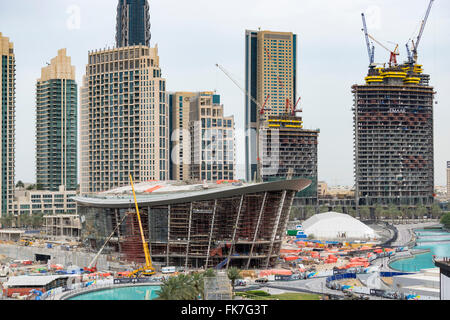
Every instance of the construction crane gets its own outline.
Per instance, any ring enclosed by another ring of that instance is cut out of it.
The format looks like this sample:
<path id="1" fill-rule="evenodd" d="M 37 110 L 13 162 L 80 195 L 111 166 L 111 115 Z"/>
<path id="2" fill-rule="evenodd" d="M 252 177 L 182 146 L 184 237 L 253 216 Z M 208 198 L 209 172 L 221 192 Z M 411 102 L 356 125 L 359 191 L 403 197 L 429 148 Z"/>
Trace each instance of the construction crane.
<path id="1" fill-rule="evenodd" d="M 419 33 L 415 42 L 411 39 L 412 45 L 412 50 L 410 50 L 408 42 L 406 45 L 408 54 L 408 59 L 411 64 L 413 64 L 417 63 L 418 59 L 418 48 L 423 35 L 424 30 L 433 4 L 434 0 L 430 0 L 430 2 L 427 11 L 423 20 L 422 19 L 421 27 Z"/>
<path id="2" fill-rule="evenodd" d="M 120 226 L 125 220 L 127 218 L 128 214 L 126 214 L 115 228 L 98 252 L 92 260 L 88 266 L 89 267 L 84 268 L 84 271 L 90 272 L 92 273 L 97 272 L 97 261 L 100 255 L 106 246 L 107 244 L 113 236 Z"/>
<path id="3" fill-rule="evenodd" d="M 362 13 L 363 28 L 362 30 L 364 31 L 366 42 L 369 58 L 370 66 L 373 66 L 374 64 L 374 60 L 375 48 L 372 42 L 372 48 L 369 40 L 369 36 L 366 21 L 364 13 Z"/>
<path id="4" fill-rule="evenodd" d="M 300 113 L 304 111 L 300 108 L 301 109 L 297 109 L 297 107 L 299 104 L 301 100 L 301 97 L 299 97 L 299 98 L 294 106 L 293 105 L 292 112 L 292 116 L 294 116 L 297 114 L 295 113 Z"/>
<path id="5" fill-rule="evenodd" d="M 266 111 L 271 110 L 264 107 L 266 106 L 266 105 L 270 97 L 270 93 L 267 97 L 263 105 L 260 104 L 255 98 L 251 96 L 251 94 L 242 87 L 231 75 L 225 68 L 218 64 L 216 64 L 216 68 L 217 67 L 234 83 L 247 97 L 251 99 L 251 101 L 257 105 L 260 113 L 262 115 Z"/>
<path id="6" fill-rule="evenodd" d="M 392 50 L 391 50 L 384 45 L 369 34 L 368 37 L 377 43 L 383 48 L 390 52 L 390 59 L 389 64 L 390 66 L 399 64 L 397 62 L 397 57 L 399 54 L 399 50 L 398 52 L 399 45 L 397 44 L 393 52 Z"/>
<path id="7" fill-rule="evenodd" d="M 255 103 L 259 110 L 260 117 L 258 118 L 257 119 L 256 142 L 256 150 L 259 150 L 259 140 L 261 128 L 261 120 L 263 117 L 265 111 L 272 110 L 267 108 L 266 107 L 267 103 L 270 97 L 269 93 L 265 101 L 263 105 L 262 105 L 254 98 L 251 95 L 248 91 L 241 87 L 241 85 L 232 77 L 230 73 L 225 70 L 221 65 L 217 64 L 216 63 L 216 67 L 218 67 L 236 86 L 249 98 L 250 98 L 253 103 Z M 261 159 L 258 154 L 257 157 L 257 177 L 255 178 L 259 179 L 261 174 Z"/>
<path id="8" fill-rule="evenodd" d="M 146 265 L 143 267 L 138 269 L 131 272 L 129 276 L 131 277 L 146 276 L 150 276 L 154 274 L 155 274 L 155 270 L 152 264 L 151 258 L 149 250 L 148 244 L 145 240 L 142 224 L 135 192 L 132 176 L 130 173 L 130 180 L 132 188 L 135 205 L 138 222 L 140 230 L 141 238 L 144 251 Z"/>

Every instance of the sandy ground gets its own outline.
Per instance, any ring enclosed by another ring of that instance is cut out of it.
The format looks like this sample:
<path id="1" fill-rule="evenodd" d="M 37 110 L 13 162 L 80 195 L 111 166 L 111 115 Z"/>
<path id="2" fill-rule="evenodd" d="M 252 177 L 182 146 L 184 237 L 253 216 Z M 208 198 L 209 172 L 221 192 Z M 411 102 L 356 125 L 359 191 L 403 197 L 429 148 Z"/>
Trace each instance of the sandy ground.
<path id="1" fill-rule="evenodd" d="M 353 286 L 358 287 L 364 287 L 364 285 L 357 279 L 349 279 L 347 280 L 341 281 L 340 284 L 345 285 Z"/>
<path id="2" fill-rule="evenodd" d="M 390 278 L 382 278 L 382 281 L 391 286 L 393 285 L 393 279 L 392 277 Z"/>
<path id="3" fill-rule="evenodd" d="M 319 273 L 319 271 L 331 270 L 335 267 L 339 267 L 344 266 L 349 262 L 347 261 L 342 259 L 338 259 L 337 263 L 329 264 L 316 264 L 314 265 L 316 269 Z"/>

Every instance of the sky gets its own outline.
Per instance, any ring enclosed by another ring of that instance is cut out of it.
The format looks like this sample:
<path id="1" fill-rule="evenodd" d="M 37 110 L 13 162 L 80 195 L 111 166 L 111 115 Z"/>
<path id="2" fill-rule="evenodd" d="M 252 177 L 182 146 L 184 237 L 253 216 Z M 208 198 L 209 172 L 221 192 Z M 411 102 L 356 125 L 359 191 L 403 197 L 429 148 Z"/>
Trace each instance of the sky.
<path id="1" fill-rule="evenodd" d="M 302 99 L 304 127 L 308 129 L 320 129 L 319 146 L 319 179 L 331 185 L 354 186 L 353 167 L 353 126 L 351 85 L 363 84 L 369 62 L 362 26 L 361 13 L 366 12 L 369 31 L 375 38 L 391 48 L 399 44 L 401 62 L 406 58 L 405 45 L 410 38 L 416 37 L 430 0 L 226 0 L 150 0 L 151 46 L 158 45 L 162 72 L 167 81 L 167 91 L 200 91 L 215 90 L 220 94 L 226 115 L 234 115 L 237 129 L 244 129 L 245 94 L 214 65 L 219 62 L 243 86 L 245 82 L 245 29 L 293 32 L 298 35 L 298 91 Z M 35 182 L 35 87 L 42 68 L 56 55 L 59 49 L 66 48 L 77 73 L 77 81 L 80 86 L 89 51 L 115 46 L 117 0 L 16 0 L 0 2 L 0 32 L 14 43 L 16 59 L 16 181 Z M 435 0 L 419 49 L 419 63 L 423 64 L 425 73 L 431 74 L 431 85 L 436 89 L 435 122 L 435 185 L 446 185 L 446 161 L 450 161 L 450 0 Z M 241 138 L 236 140 L 238 178 L 244 178 L 244 144 Z M 375 62 L 386 63 L 390 52 L 376 45 Z"/>

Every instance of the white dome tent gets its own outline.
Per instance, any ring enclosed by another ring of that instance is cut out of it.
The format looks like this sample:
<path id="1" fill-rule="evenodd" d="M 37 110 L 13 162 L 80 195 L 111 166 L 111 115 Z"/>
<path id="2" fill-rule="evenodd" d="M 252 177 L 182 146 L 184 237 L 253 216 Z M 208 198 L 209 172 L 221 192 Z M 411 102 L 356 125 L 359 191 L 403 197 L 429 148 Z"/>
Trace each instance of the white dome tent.
<path id="1" fill-rule="evenodd" d="M 317 239 L 324 239 L 335 240 L 339 239 L 368 240 L 372 240 L 377 238 L 377 234 L 374 230 L 358 220 L 349 215 L 333 212 L 326 212 L 328 213 L 318 214 L 313 216 L 302 224 L 305 235 L 312 236 Z"/>

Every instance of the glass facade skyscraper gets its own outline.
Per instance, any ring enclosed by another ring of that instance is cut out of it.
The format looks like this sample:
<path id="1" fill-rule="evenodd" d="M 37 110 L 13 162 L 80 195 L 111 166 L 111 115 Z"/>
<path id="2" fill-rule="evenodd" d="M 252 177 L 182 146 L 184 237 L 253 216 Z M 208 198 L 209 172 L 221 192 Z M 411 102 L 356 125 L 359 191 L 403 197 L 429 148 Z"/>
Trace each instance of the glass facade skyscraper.
<path id="1" fill-rule="evenodd" d="M 12 203 L 14 199 L 15 158 L 15 59 L 13 43 L 9 41 L 9 38 L 5 37 L 0 33 L 0 112 L 1 117 L 0 128 L 0 137 L 2 145 L 0 156 L 0 168 L 1 172 L 0 189 L 0 216 L 4 214 L 12 213 Z"/>
<path id="2" fill-rule="evenodd" d="M 139 45 L 150 46 L 151 35 L 150 30 L 150 22 L 149 5 L 147 0 L 119 0 L 117 11 L 116 42 L 116 47 L 121 47 Z"/>
<path id="3" fill-rule="evenodd" d="M 77 85 L 75 81 L 75 68 L 71 64 L 71 58 L 66 56 L 66 49 L 58 50 L 58 56 L 51 60 L 51 64 L 42 69 L 41 79 L 37 80 L 37 87 L 36 100 L 37 106 L 36 129 L 36 164 L 37 184 L 43 190 L 58 191 L 60 186 L 65 186 L 65 190 L 77 190 Z"/>

